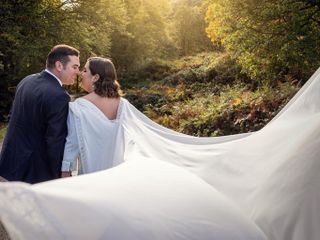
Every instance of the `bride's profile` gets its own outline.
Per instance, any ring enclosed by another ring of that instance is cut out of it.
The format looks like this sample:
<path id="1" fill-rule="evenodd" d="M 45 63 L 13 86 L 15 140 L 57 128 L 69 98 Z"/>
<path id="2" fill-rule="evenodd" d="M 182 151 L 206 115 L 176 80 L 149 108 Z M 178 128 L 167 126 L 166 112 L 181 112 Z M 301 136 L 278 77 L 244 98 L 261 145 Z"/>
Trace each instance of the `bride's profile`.
<path id="1" fill-rule="evenodd" d="M 252 133 L 210 138 L 198 138 L 178 133 L 157 124 L 149 119 L 126 100 L 121 100 L 121 113 L 118 118 L 119 126 L 112 137 L 115 144 L 112 148 L 101 144 L 97 148 L 111 149 L 112 161 L 118 166 L 105 170 L 70 178 L 56 180 L 33 185 L 15 182 L 0 184 L 0 218 L 12 239 L 143 239 L 224 239 L 246 240 L 251 239 L 294 240 L 308 239 L 313 240 L 320 239 L 320 177 L 319 173 L 320 137 L 320 68 L 275 118 L 261 130 Z M 95 109 L 94 105 L 86 100 L 79 100 L 84 102 Z"/>

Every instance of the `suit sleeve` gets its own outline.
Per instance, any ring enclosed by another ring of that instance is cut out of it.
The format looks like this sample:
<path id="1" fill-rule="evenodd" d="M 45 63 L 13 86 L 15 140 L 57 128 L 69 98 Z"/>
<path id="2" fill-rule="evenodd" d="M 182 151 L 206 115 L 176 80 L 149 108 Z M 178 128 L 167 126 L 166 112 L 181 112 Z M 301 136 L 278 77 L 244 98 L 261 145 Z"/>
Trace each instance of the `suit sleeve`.
<path id="1" fill-rule="evenodd" d="M 60 177 L 64 148 L 67 134 L 68 131 L 67 128 L 68 104 L 70 99 L 67 94 L 63 93 L 58 95 L 59 96 L 50 97 L 47 106 L 47 127 L 45 136 L 46 142 L 47 158 L 48 160 L 54 175 L 56 176 L 56 178 Z"/>

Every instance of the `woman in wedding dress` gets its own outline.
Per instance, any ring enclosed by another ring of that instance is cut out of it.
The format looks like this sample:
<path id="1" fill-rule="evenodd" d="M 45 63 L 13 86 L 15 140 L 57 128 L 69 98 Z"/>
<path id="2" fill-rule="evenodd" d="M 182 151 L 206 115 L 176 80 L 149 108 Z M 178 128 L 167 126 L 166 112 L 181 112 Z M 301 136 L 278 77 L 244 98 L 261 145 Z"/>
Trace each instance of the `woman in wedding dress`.
<path id="1" fill-rule="evenodd" d="M 81 74 L 81 86 L 88 94 L 80 98 L 69 104 L 68 125 L 68 135 L 66 141 L 62 166 L 62 177 L 71 176 L 71 171 L 76 171 L 78 167 L 77 159 L 80 159 L 79 169 L 78 173 L 81 174 L 94 172 L 106 169 L 116 165 L 114 161 L 113 150 L 115 146 L 115 140 L 120 124 L 119 118 L 121 111 L 122 100 L 121 98 L 122 92 L 119 85 L 115 68 L 113 64 L 109 59 L 98 57 L 90 57 L 87 61 Z"/>
<path id="2" fill-rule="evenodd" d="M 158 239 L 243 240 L 247 239 L 294 240 L 320 240 L 320 160 L 320 68 L 287 105 L 269 124 L 259 131 L 253 133 L 213 138 L 197 138 L 178 133 L 154 123 L 123 98 L 118 118 L 119 126 L 113 139 L 114 145 L 112 149 L 106 145 L 102 146 L 111 150 L 115 167 L 105 170 L 70 178 L 51 181 L 33 185 L 15 182 L 0 184 L 0 218 L 13 239 Z"/>

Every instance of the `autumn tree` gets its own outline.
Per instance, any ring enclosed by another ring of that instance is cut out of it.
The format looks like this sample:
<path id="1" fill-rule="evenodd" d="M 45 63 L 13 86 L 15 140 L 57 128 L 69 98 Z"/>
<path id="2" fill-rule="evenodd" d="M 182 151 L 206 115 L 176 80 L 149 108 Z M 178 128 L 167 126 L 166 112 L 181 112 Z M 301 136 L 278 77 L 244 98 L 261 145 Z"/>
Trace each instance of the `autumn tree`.
<path id="1" fill-rule="evenodd" d="M 145 63 L 155 59 L 160 58 L 168 54 L 167 49 L 172 45 L 168 30 L 168 15 L 171 10 L 171 6 L 169 0 L 124 0 L 126 8 L 128 20 L 127 31 L 121 33 L 113 36 L 112 47 L 112 57 L 124 68 L 136 68 Z"/>
<path id="2" fill-rule="evenodd" d="M 288 76 L 300 79 L 306 79 L 320 65 L 320 14 L 319 1 L 309 0 L 283 0 L 279 1 L 271 0 L 262 1 L 256 0 L 213 0 L 208 9 L 206 19 L 208 25 L 207 30 L 208 35 L 212 41 L 221 43 L 238 61 L 243 67 L 244 71 L 254 78 L 260 79 L 267 78 L 271 79 Z"/>
<path id="3" fill-rule="evenodd" d="M 206 2 L 200 1 L 182 0 L 178 0 L 173 5 L 174 13 L 173 17 L 174 25 L 174 38 L 179 49 L 181 55 L 191 55 L 199 52 L 211 50 L 212 48 L 212 44 L 207 36 L 206 32 L 205 13 L 206 15 L 207 6 Z"/>

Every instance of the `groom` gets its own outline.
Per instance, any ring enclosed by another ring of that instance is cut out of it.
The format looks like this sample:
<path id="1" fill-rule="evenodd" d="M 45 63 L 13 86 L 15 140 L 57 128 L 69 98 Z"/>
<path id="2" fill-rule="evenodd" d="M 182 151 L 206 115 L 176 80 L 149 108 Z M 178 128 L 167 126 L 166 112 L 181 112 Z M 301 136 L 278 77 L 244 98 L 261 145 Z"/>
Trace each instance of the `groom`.
<path id="1" fill-rule="evenodd" d="M 47 57 L 46 65 L 46 69 L 39 73 L 27 76 L 18 84 L 12 109 L 9 123 L 7 133 L 4 140 L 0 157 L 0 175 L 10 181 L 21 181 L 31 183 L 36 183 L 60 177 L 65 141 L 67 134 L 67 127 L 66 123 L 70 98 L 61 85 L 69 85 L 73 84 L 79 72 L 79 51 L 72 47 L 67 45 L 57 45 L 51 49 Z"/>

